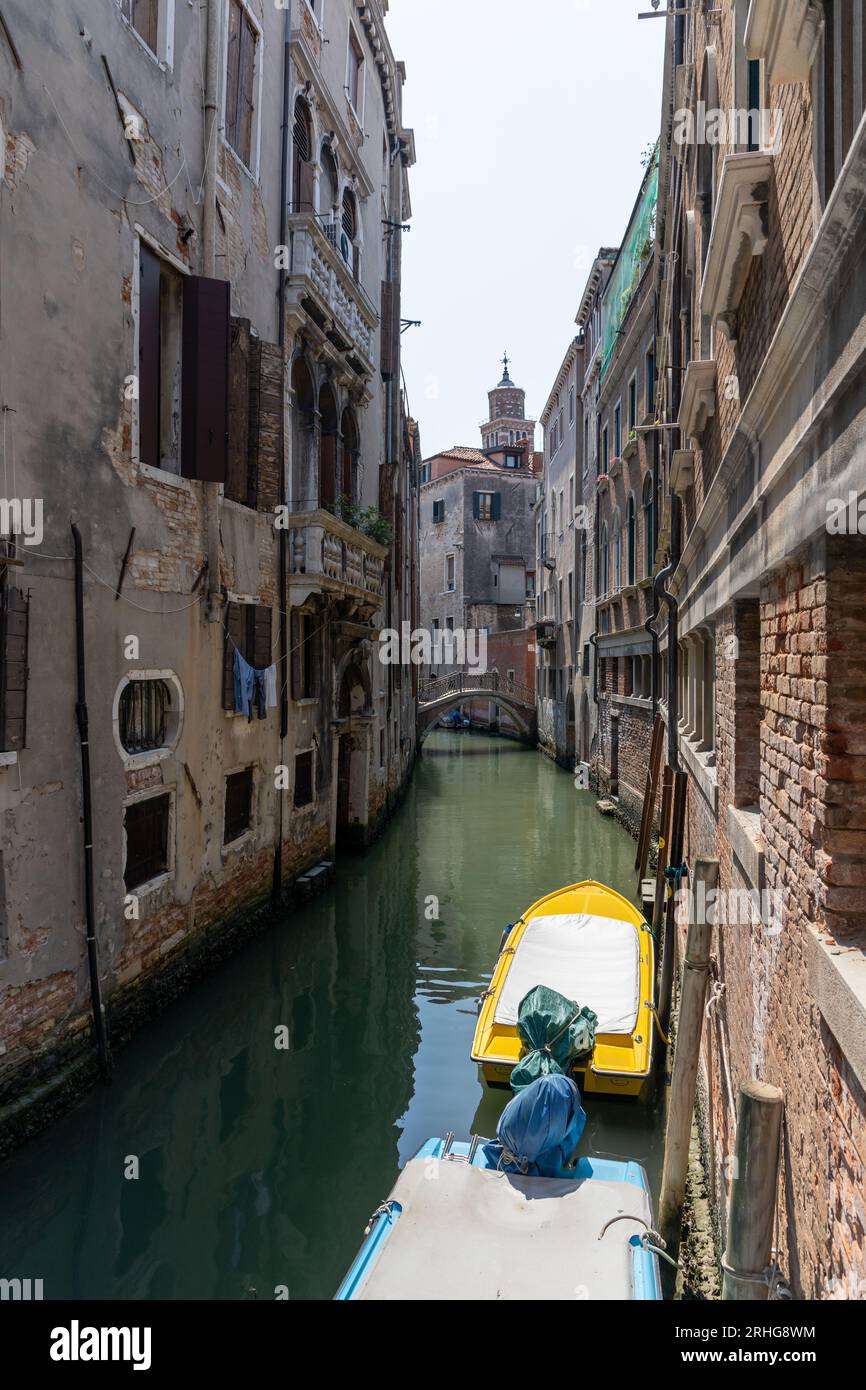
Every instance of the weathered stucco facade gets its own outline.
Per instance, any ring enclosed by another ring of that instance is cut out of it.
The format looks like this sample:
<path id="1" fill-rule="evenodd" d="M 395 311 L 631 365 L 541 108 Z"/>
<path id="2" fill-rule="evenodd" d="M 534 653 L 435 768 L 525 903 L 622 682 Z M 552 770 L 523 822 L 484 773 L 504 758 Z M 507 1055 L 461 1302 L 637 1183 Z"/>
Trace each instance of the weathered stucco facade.
<path id="1" fill-rule="evenodd" d="M 90 1071 L 95 977 L 110 1044 L 243 932 L 305 869 L 373 836 L 408 777 L 415 753 L 414 675 L 378 661 L 377 631 L 417 616 L 418 435 L 399 394 L 399 275 L 413 137 L 400 124 L 402 69 L 390 53 L 381 5 L 329 0 L 322 27 L 308 0 L 283 10 L 261 0 L 217 0 L 194 8 L 174 0 L 135 9 L 107 0 L 43 9 L 14 2 L 3 10 L 16 52 L 0 39 L 0 266 L 3 330 L 0 352 L 6 499 L 38 500 L 45 522 L 37 544 L 14 535 L 0 566 L 3 586 L 3 740 L 0 761 L 0 1127 L 29 1086 L 72 1086 L 66 1061 Z M 76 722 L 76 618 L 73 522 L 80 535 L 92 828 L 93 912 L 86 911 L 85 786 Z M 254 700 L 251 718 L 234 710 L 235 648 L 255 671 L 273 666 L 275 699 Z"/>

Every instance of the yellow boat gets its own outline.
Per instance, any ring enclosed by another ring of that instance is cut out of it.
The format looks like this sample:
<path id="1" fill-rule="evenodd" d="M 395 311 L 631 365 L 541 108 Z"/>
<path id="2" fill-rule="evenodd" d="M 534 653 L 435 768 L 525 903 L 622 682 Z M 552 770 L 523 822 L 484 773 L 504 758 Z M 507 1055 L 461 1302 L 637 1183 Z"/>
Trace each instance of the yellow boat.
<path id="1" fill-rule="evenodd" d="M 593 1053 L 575 1064 L 572 1074 L 584 1093 L 637 1096 L 651 1071 L 655 995 L 654 939 L 639 910 L 621 894 L 595 881 L 584 881 L 542 897 L 513 925 L 503 943 L 490 985 L 482 999 L 471 1055 L 490 1087 L 508 1087 L 511 1071 L 525 1050 L 516 1028 L 520 1000 L 535 986 L 545 985 L 599 1015 Z"/>

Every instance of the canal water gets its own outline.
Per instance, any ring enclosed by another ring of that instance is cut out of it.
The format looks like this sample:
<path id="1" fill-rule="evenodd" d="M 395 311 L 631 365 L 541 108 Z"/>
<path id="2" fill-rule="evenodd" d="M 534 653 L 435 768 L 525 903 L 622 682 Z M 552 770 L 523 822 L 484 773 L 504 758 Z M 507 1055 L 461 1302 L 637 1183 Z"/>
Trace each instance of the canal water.
<path id="1" fill-rule="evenodd" d="M 591 876 L 632 895 L 634 843 L 612 820 L 599 817 L 590 794 L 575 791 L 572 777 L 530 749 L 493 737 L 437 731 L 428 740 L 405 801 L 381 840 L 363 857 L 342 862 L 331 890 L 250 945 L 172 1007 L 117 1057 L 113 1085 L 95 1090 L 49 1131 L 0 1166 L 0 1276 L 43 1279 L 46 1299 L 273 1299 L 279 1286 L 294 1300 L 331 1298 L 356 1252 L 369 1216 L 391 1188 L 401 1165 L 432 1135 L 493 1135 L 508 1092 L 485 1092 L 469 1057 L 478 996 L 488 982 L 504 926 L 546 891 Z M 651 1110 L 640 1102 L 592 1100 L 581 1153 L 641 1160 L 657 1193 L 662 1142 Z M 288 1029 L 289 1050 L 274 1046 L 280 1028 Z"/>

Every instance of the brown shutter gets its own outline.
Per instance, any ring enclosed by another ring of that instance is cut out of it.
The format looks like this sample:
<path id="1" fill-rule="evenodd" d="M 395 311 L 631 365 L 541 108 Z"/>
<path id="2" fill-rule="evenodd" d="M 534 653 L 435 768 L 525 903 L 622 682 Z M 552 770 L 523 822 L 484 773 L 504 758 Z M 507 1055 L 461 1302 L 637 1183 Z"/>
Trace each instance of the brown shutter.
<path id="1" fill-rule="evenodd" d="M 229 602 L 227 606 L 225 625 L 225 641 L 223 675 L 223 709 L 234 709 L 234 652 L 236 647 L 244 654 L 246 628 L 245 605 Z"/>
<path id="2" fill-rule="evenodd" d="M 250 474 L 252 499 L 250 503 L 262 511 L 273 512 L 281 499 L 284 438 L 284 363 L 282 348 L 255 339 L 252 344 L 250 382 Z"/>
<path id="3" fill-rule="evenodd" d="M 250 320 L 241 318 L 233 318 L 231 324 L 231 342 L 229 372 L 229 396 L 228 419 L 229 426 L 228 461 L 225 495 L 236 502 L 251 506 L 249 481 L 250 421 L 249 417 L 250 397 L 250 353 L 251 349 Z"/>
<path id="4" fill-rule="evenodd" d="M 319 698 L 321 694 L 322 656 L 322 629 L 318 615 L 312 619 L 312 625 L 306 658 L 310 665 L 312 682 L 311 689 L 313 698 Z"/>
<path id="5" fill-rule="evenodd" d="M 255 30 L 244 13 L 241 24 L 238 88 L 238 141 L 235 149 L 249 169 L 252 165 L 252 144 L 254 73 L 256 38 Z"/>
<path id="6" fill-rule="evenodd" d="M 308 213 L 314 211 L 314 168 L 311 162 L 300 162 L 299 169 L 298 203 L 296 211 Z"/>
<path id="7" fill-rule="evenodd" d="M 354 279 L 358 282 L 360 275 L 360 249 L 356 244 L 353 248 L 353 271 Z"/>
<path id="8" fill-rule="evenodd" d="M 189 277 L 184 282 L 183 316 L 182 470 L 184 476 L 207 482 L 226 482 L 228 462 L 228 397 L 230 342 L 230 282 L 199 277 Z"/>
<path id="9" fill-rule="evenodd" d="M 241 9 L 236 0 L 231 0 L 229 7 L 229 16 L 226 78 L 225 123 L 226 139 L 235 150 L 238 146 L 239 100 L 240 77 Z"/>
<path id="10" fill-rule="evenodd" d="M 139 243 L 140 292 L 139 297 L 139 459 L 152 467 L 160 466 L 160 263 L 159 258 L 143 243 Z"/>
<path id="11" fill-rule="evenodd" d="M 270 605 L 260 605 L 254 606 L 254 627 L 253 650 L 251 665 L 256 669 L 264 669 L 270 666 L 274 660 L 272 649 L 272 611 Z"/>
<path id="12" fill-rule="evenodd" d="M 394 282 L 383 280 L 381 294 L 381 372 L 383 379 L 388 380 L 392 379 L 394 374 L 392 324 Z"/>
<path id="13" fill-rule="evenodd" d="M 292 609 L 290 617 L 290 646 L 291 668 L 291 695 L 293 700 L 301 699 L 302 685 L 301 621 L 300 614 L 297 609 Z"/>
<path id="14" fill-rule="evenodd" d="M 2 642 L 0 653 L 0 749 L 6 753 L 25 748 L 28 664 L 28 598 L 17 588 L 4 588 L 0 597 L 0 638 Z"/>

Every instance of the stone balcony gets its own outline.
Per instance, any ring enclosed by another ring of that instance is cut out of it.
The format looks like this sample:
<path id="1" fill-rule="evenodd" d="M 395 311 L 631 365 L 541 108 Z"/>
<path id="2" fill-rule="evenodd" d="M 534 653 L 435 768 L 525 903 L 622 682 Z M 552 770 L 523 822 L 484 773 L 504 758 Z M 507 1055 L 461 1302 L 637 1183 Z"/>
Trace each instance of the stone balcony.
<path id="1" fill-rule="evenodd" d="M 289 216 L 290 262 L 287 274 L 286 311 L 288 321 L 306 332 L 327 359 L 338 369 L 350 368 L 355 377 L 368 381 L 375 373 L 376 333 L 379 323 L 379 314 L 340 251 L 336 233 L 316 215 L 302 213 Z"/>
<path id="2" fill-rule="evenodd" d="M 330 594 L 343 602 L 342 617 L 361 622 L 368 622 L 384 602 L 384 564 L 387 548 L 321 508 L 313 511 L 293 514 L 288 519 L 289 543 L 289 581 L 292 605 L 297 605 L 312 593 Z"/>

